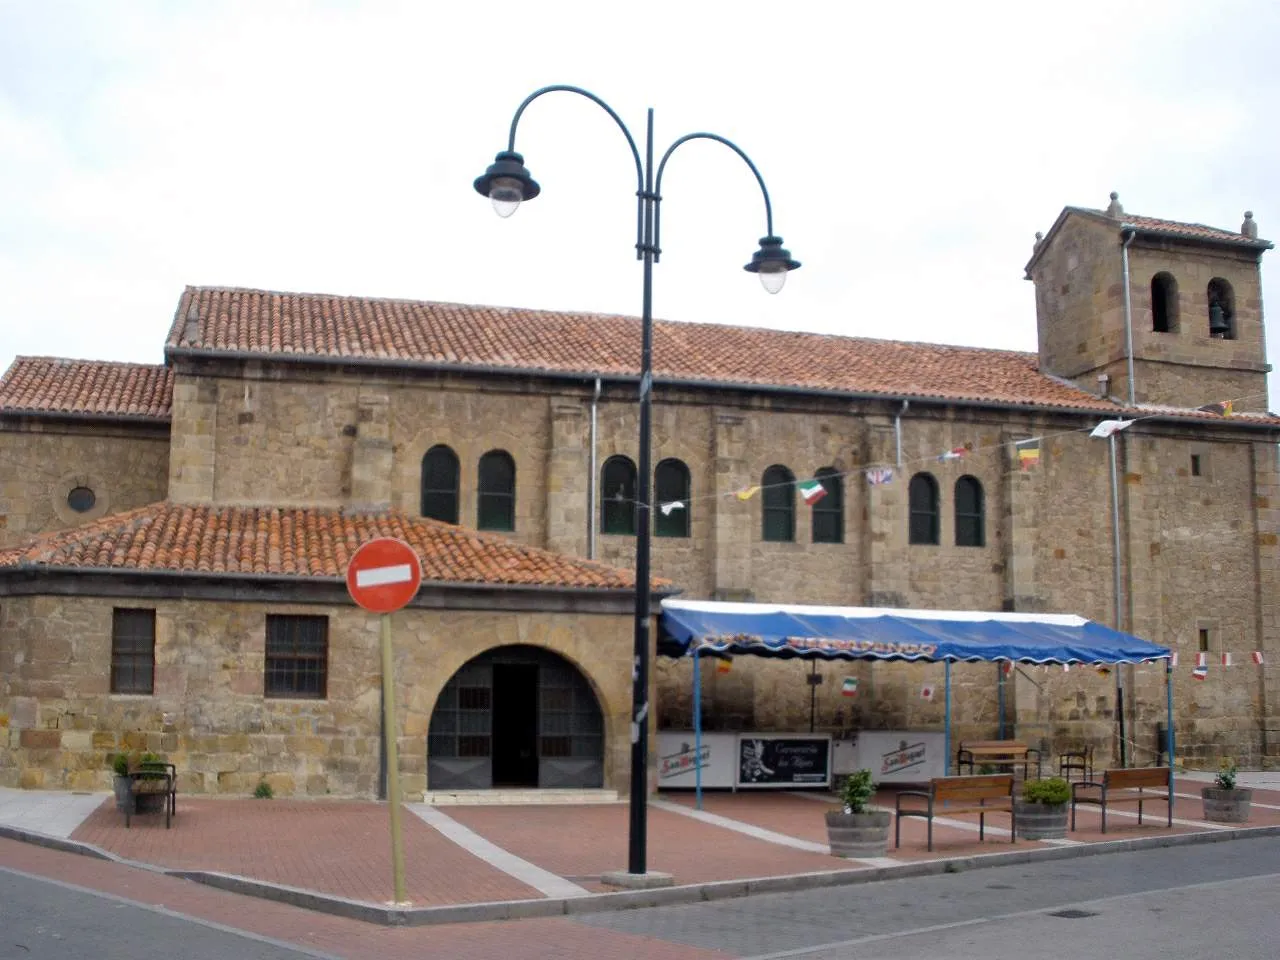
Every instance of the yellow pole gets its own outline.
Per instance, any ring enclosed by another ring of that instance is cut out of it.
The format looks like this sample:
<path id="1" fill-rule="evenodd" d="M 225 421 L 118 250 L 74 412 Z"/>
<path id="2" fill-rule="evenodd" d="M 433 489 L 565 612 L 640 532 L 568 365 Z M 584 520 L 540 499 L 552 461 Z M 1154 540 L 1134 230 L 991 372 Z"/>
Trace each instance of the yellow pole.
<path id="1" fill-rule="evenodd" d="M 395 715 L 391 620 L 390 614 L 382 614 L 380 618 L 382 675 L 383 684 L 385 749 L 387 758 L 387 790 L 390 815 L 395 901 L 400 904 L 406 902 L 404 867 L 400 814 L 400 792 Z"/>

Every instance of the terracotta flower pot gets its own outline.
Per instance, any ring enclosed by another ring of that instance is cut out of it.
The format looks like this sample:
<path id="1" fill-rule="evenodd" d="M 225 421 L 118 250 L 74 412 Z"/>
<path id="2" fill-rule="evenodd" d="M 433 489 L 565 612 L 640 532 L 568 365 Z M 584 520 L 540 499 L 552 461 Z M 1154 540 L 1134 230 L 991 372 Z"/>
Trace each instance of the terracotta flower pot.
<path id="1" fill-rule="evenodd" d="M 870 858 L 883 857 L 886 852 L 891 814 L 886 811 L 870 811 L 854 814 L 833 810 L 826 813 L 827 833 L 832 855 L 849 858 Z"/>
<path id="2" fill-rule="evenodd" d="M 1242 823 L 1247 821 L 1249 817 L 1253 789 L 1247 788 L 1224 789 L 1216 786 L 1206 786 L 1202 788 L 1203 818 L 1211 822 Z"/>

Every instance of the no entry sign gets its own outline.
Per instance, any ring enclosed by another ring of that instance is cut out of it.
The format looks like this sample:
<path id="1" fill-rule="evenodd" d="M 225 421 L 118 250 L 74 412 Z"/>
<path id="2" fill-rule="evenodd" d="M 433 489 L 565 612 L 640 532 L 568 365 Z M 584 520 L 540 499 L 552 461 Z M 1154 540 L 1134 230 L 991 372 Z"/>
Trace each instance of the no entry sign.
<path id="1" fill-rule="evenodd" d="M 350 560 L 346 573 L 346 582 L 350 596 L 361 607 L 374 613 L 391 613 L 404 607 L 417 593 L 421 582 L 421 569 L 418 555 L 409 545 L 398 539 L 386 537 L 373 540 L 360 547 Z"/>

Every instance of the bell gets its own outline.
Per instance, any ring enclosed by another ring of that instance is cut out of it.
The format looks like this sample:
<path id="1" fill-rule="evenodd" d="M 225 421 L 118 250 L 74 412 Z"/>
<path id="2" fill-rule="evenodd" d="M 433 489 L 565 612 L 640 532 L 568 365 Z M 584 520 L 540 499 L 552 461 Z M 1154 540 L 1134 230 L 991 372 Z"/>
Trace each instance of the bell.
<path id="1" fill-rule="evenodd" d="M 1209 309 L 1209 332 L 1211 337 L 1224 338 L 1230 333 L 1230 326 L 1227 321 L 1222 306 L 1217 303 L 1212 303 Z"/>

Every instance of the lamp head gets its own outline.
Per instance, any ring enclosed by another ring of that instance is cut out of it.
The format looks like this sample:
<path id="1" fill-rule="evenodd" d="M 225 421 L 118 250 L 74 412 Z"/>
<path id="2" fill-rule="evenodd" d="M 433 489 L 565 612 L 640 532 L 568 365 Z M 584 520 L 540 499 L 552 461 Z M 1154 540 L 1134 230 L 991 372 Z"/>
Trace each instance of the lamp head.
<path id="1" fill-rule="evenodd" d="M 751 262 L 744 266 L 745 270 L 758 275 L 765 290 L 772 294 L 778 293 L 784 286 L 787 273 L 800 267 L 800 263 L 792 259 L 790 253 L 782 247 L 782 238 L 775 236 L 767 236 L 760 239 L 760 249 L 753 254 Z"/>
<path id="2" fill-rule="evenodd" d="M 540 192 L 540 187 L 524 166 L 522 155 L 513 151 L 502 151 L 496 155 L 494 163 L 489 166 L 484 174 L 476 179 L 473 185 L 477 192 L 490 198 L 498 215 L 504 218 L 511 216 L 522 201 L 534 199 Z"/>

